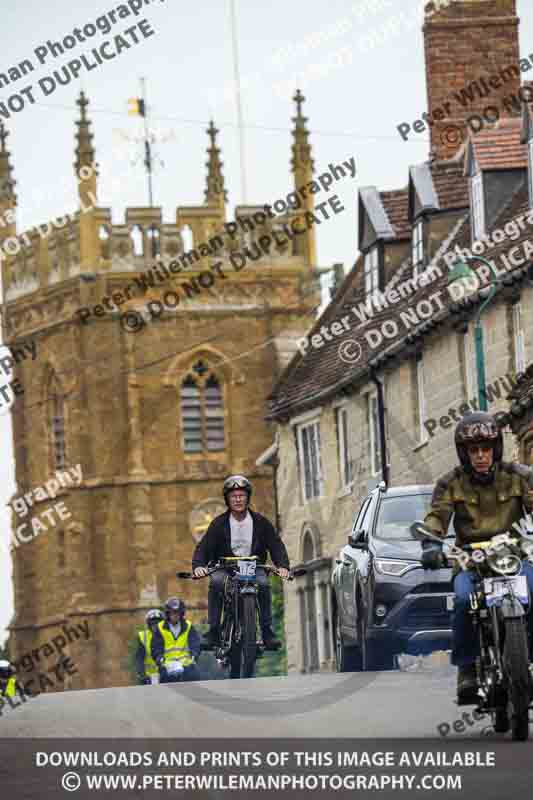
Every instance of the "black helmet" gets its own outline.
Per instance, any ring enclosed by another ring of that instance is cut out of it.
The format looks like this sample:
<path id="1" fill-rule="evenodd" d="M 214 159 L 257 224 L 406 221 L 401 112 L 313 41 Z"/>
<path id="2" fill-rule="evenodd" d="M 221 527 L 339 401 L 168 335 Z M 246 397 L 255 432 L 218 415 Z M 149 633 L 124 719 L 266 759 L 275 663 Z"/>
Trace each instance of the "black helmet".
<path id="1" fill-rule="evenodd" d="M 145 620 L 146 626 L 154 623 L 158 623 L 164 619 L 164 615 L 161 610 L 157 609 L 153 609 L 146 613 Z"/>
<path id="2" fill-rule="evenodd" d="M 503 450 L 503 439 L 501 430 L 494 416 L 486 412 L 475 412 L 464 416 L 456 426 L 455 435 L 455 443 L 458 456 L 463 467 L 469 472 L 473 471 L 467 449 L 471 445 L 491 445 L 493 449 L 493 463 L 496 464 L 502 460 Z"/>
<path id="3" fill-rule="evenodd" d="M 5 660 L 0 660 L 0 679 L 7 680 L 14 675 L 14 670 L 9 661 Z"/>
<path id="4" fill-rule="evenodd" d="M 169 611 L 177 611 L 180 616 L 184 616 L 186 608 L 184 602 L 176 597 L 171 597 L 166 600 L 165 606 L 165 613 L 168 617 Z"/>
<path id="5" fill-rule="evenodd" d="M 228 501 L 227 497 L 229 492 L 236 489 L 240 489 L 246 491 L 248 496 L 248 501 L 249 503 L 252 492 L 252 486 L 249 480 L 244 475 L 231 475 L 224 481 L 223 490 L 224 500 L 228 506 Z"/>

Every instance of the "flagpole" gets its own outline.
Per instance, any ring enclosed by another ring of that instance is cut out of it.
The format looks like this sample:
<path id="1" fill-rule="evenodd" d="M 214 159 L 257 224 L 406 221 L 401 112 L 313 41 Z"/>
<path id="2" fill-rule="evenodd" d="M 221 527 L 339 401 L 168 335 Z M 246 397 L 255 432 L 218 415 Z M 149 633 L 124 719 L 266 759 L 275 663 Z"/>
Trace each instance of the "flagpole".
<path id="1" fill-rule="evenodd" d="M 241 188 L 242 202 L 245 206 L 247 202 L 246 168 L 245 159 L 244 123 L 243 117 L 239 59 L 237 28 L 237 21 L 235 0 L 230 0 L 231 14 L 231 25 L 234 77 L 238 125 L 241 175 Z"/>
<path id="2" fill-rule="evenodd" d="M 152 156 L 149 138 L 148 121 L 148 107 L 146 101 L 146 83 L 145 78 L 141 78 L 141 93 L 144 109 L 144 130 L 145 158 L 144 163 L 147 171 L 148 181 L 149 207 L 153 207 L 153 195 L 152 172 Z"/>

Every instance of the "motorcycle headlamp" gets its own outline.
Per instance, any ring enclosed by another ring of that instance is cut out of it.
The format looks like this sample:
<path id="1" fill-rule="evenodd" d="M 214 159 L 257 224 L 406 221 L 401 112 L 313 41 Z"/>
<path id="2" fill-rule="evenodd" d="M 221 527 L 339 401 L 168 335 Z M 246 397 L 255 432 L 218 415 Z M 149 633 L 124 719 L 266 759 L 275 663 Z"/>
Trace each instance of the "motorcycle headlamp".
<path id="1" fill-rule="evenodd" d="M 490 560 L 491 566 L 495 571 L 502 575 L 511 575 L 519 572 L 521 565 L 521 561 L 519 557 L 508 553 L 503 555 L 497 555 Z"/>

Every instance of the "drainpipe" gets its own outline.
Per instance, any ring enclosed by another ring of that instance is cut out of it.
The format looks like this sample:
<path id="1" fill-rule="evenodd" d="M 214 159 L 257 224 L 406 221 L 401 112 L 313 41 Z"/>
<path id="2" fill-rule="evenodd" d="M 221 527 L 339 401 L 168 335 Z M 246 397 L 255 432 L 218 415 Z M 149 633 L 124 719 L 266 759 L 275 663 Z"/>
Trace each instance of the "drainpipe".
<path id="1" fill-rule="evenodd" d="M 274 494 L 275 520 L 275 528 L 279 535 L 281 535 L 280 524 L 279 502 L 278 493 L 277 483 L 278 475 L 279 459 L 276 452 L 273 463 L 273 472 Z"/>
<path id="2" fill-rule="evenodd" d="M 389 469 L 387 461 L 385 426 L 385 410 L 383 384 L 378 378 L 372 369 L 370 375 L 371 379 L 376 386 L 377 390 L 378 410 L 378 422 L 380 442 L 380 450 L 382 469 L 382 479 L 387 487 L 389 486 Z"/>

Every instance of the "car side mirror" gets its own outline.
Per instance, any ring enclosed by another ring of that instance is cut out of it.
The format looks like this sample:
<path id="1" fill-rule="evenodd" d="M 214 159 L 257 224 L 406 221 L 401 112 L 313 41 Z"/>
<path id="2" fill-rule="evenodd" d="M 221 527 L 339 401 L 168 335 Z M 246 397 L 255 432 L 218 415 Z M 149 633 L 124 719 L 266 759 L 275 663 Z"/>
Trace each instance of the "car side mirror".
<path id="1" fill-rule="evenodd" d="M 357 530 L 348 536 L 348 543 L 352 548 L 357 549 L 366 549 L 366 544 L 364 540 L 364 530 Z"/>

